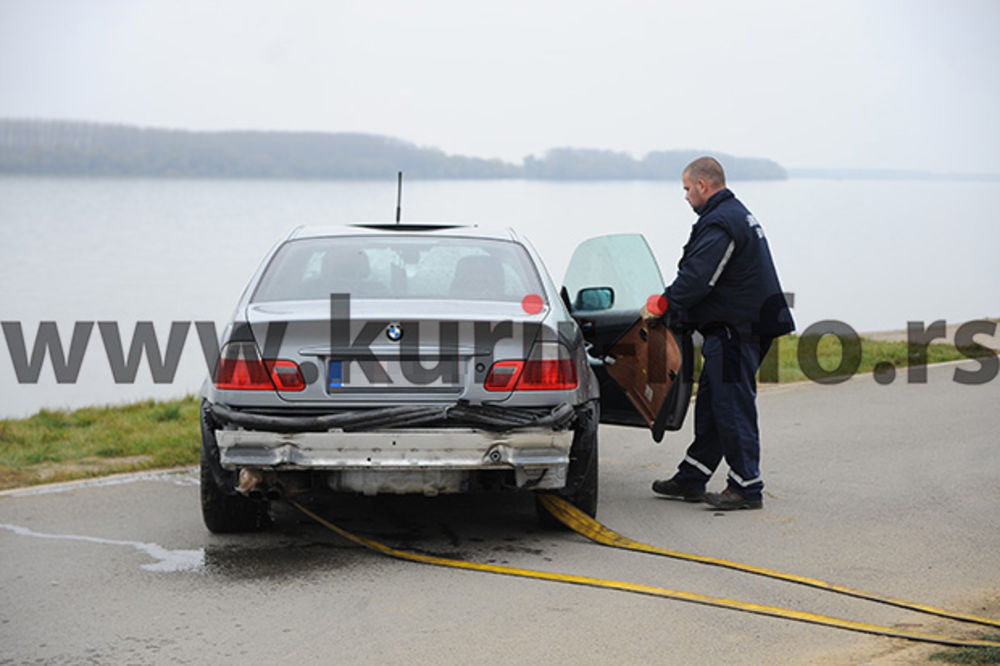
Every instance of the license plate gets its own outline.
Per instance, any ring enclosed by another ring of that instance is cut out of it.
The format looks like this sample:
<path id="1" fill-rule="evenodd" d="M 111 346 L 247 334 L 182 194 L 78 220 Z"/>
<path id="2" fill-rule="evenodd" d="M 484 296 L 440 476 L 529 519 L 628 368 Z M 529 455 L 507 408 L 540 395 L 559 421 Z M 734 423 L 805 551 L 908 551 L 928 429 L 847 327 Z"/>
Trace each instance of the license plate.
<path id="1" fill-rule="evenodd" d="M 360 391 L 414 391 L 419 390 L 428 391 L 461 389 L 466 359 L 453 360 L 453 375 L 437 376 L 433 373 L 425 380 L 415 376 L 418 358 L 406 358 L 402 360 L 398 357 L 364 362 L 373 363 L 376 367 L 369 366 L 367 374 L 359 361 L 350 359 L 328 360 L 327 392 Z M 421 368 L 428 371 L 433 361 L 423 360 Z M 415 364 L 404 369 L 403 363 Z"/>

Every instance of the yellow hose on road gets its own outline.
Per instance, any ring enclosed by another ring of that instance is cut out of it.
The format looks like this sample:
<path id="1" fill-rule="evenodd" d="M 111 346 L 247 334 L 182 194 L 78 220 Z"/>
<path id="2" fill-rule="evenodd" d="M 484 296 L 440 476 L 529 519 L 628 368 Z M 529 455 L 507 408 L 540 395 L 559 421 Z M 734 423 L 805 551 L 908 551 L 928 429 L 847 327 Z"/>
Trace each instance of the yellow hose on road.
<path id="1" fill-rule="evenodd" d="M 959 647 L 987 647 L 1000 648 L 1000 642 L 972 639 L 955 638 L 939 635 L 908 631 L 882 626 L 841 619 L 812 613 L 709 596 L 628 582 L 474 562 L 420 554 L 395 549 L 368 538 L 356 535 L 324 519 L 293 500 L 292 505 L 320 524 L 353 543 L 394 558 L 438 566 L 533 579 L 589 586 L 635 593 L 748 612 L 865 633 Z"/>
<path id="2" fill-rule="evenodd" d="M 548 494 L 541 497 L 542 502 L 550 513 L 575 532 L 597 543 L 613 547 L 727 568 L 817 588 L 841 594 L 960 621 L 1000 628 L 1000 621 L 947 610 L 928 605 L 893 598 L 824 581 L 819 579 L 787 573 L 733 561 L 697 555 L 658 547 L 636 541 L 611 530 L 584 513 L 561 497 Z"/>

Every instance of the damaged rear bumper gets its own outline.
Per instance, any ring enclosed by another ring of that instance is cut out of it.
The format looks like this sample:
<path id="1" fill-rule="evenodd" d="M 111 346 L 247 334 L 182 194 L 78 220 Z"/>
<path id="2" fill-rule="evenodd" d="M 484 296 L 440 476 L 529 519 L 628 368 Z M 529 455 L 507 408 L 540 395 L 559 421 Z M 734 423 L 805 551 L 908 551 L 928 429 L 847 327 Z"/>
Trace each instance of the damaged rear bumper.
<path id="1" fill-rule="evenodd" d="M 458 404 L 447 407 L 395 407 L 313 416 L 280 416 L 243 412 L 215 404 L 210 409 L 218 423 L 230 428 L 215 430 L 221 466 L 226 469 L 324 470 L 328 486 L 337 491 L 354 491 L 368 494 L 421 492 L 425 494 L 467 492 L 473 474 L 484 471 L 512 471 L 517 488 L 557 489 L 565 486 L 573 435 L 574 408 L 566 403 L 550 410 L 505 409 Z"/>
<path id="2" fill-rule="evenodd" d="M 547 427 L 558 430 L 568 428 L 575 418 L 575 410 L 566 402 L 549 409 L 509 408 L 486 405 L 472 405 L 463 401 L 452 405 L 416 406 L 398 406 L 370 409 L 342 410 L 334 413 L 313 415 L 285 415 L 238 409 L 218 404 L 209 405 L 212 415 L 216 423 L 271 432 L 321 432 L 336 429 L 354 431 L 425 425 L 465 425 L 492 430 L 531 427 Z"/>

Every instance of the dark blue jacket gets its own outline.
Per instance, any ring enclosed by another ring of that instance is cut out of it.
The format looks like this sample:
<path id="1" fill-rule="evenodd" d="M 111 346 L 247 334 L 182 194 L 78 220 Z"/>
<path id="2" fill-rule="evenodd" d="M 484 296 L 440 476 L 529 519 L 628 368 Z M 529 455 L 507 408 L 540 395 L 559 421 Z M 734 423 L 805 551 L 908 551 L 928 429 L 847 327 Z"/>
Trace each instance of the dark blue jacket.
<path id="1" fill-rule="evenodd" d="M 665 291 L 669 306 L 679 312 L 683 323 L 703 331 L 727 325 L 743 334 L 771 338 L 794 330 L 794 323 L 785 301 L 764 233 L 759 223 L 729 189 L 723 189 L 711 196 L 697 212 L 700 216 L 693 227 L 679 264 L 677 277 Z"/>

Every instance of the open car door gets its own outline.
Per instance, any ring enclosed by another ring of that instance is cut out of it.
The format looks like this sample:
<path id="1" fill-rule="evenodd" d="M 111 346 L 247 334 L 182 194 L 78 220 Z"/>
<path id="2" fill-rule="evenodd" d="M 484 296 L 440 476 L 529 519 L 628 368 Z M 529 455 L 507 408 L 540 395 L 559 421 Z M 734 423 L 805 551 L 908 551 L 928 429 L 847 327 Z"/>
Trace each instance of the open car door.
<path id="1" fill-rule="evenodd" d="M 642 234 L 615 234 L 590 239 L 579 245 L 570 260 L 561 294 L 568 309 L 581 328 L 586 341 L 591 365 L 600 383 L 601 422 L 650 428 L 655 441 L 660 442 L 665 431 L 680 429 L 686 414 L 693 387 L 693 349 L 690 334 L 671 329 L 661 321 L 648 325 L 640 319 L 640 310 L 650 295 L 663 293 L 664 283 L 658 265 Z"/>

